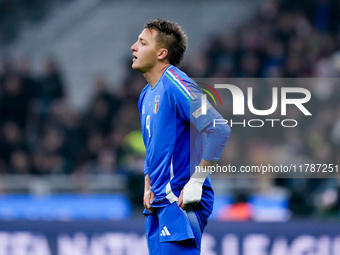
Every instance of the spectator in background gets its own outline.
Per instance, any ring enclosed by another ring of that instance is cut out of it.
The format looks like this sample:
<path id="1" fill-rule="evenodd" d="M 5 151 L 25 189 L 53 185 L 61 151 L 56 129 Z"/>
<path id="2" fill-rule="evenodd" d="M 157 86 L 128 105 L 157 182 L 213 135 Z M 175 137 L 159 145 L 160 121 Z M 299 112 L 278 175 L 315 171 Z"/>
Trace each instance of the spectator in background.
<path id="1" fill-rule="evenodd" d="M 10 121 L 14 122 L 20 126 L 18 127 L 24 128 L 26 127 L 28 114 L 29 96 L 24 91 L 22 81 L 18 75 L 13 74 L 6 77 L 3 82 L 3 88 L 2 93 L 0 96 L 0 122 L 3 123 Z"/>
<path id="2" fill-rule="evenodd" d="M 1 59 L 0 66 L 0 92 L 1 92 L 3 85 L 4 81 L 8 76 L 12 74 L 14 70 L 13 70 L 14 68 L 12 64 L 12 63 L 9 58 L 5 57 Z"/>
<path id="3" fill-rule="evenodd" d="M 38 114 L 42 123 L 45 119 L 53 103 L 54 103 L 58 100 L 61 100 L 65 98 L 65 86 L 62 77 L 61 72 L 57 63 L 56 60 L 49 56 L 45 61 L 44 65 L 44 73 L 40 79 L 39 84 L 37 90 L 37 98 L 39 103 Z"/>
<path id="4" fill-rule="evenodd" d="M 56 61 L 56 60 L 51 57 L 49 57 L 45 60 L 44 73 L 41 78 L 38 90 L 38 97 L 42 100 L 48 105 L 59 99 L 63 99 L 65 95 L 64 89 L 64 85 L 59 67 Z"/>
<path id="5" fill-rule="evenodd" d="M 101 133 L 105 135 L 111 130 L 111 120 L 110 103 L 103 98 L 96 98 L 95 100 L 90 107 L 90 108 L 85 120 L 86 122 L 86 129 L 90 132 L 97 132 Z"/>
<path id="6" fill-rule="evenodd" d="M 22 150 L 15 150 L 11 155 L 9 165 L 9 171 L 10 173 L 21 174 L 30 174 L 31 172 L 31 164 L 30 160 L 29 155 L 28 153 Z"/>
<path id="7" fill-rule="evenodd" d="M 85 125 L 88 133 L 98 132 L 107 135 L 112 130 L 113 126 L 114 118 L 119 111 L 122 103 L 121 99 L 115 94 L 109 91 L 108 82 L 104 75 L 97 75 L 93 83 L 94 87 L 94 95 L 87 111 L 87 115 L 85 119 Z"/>
<path id="8" fill-rule="evenodd" d="M 6 122 L 1 125 L 0 142 L 0 158 L 4 163 L 5 161 L 6 166 L 10 168 L 11 164 L 11 160 L 12 154 L 16 151 L 27 151 L 27 146 L 25 142 L 25 139 L 24 134 L 22 130 L 18 124 L 14 122 Z"/>
<path id="9" fill-rule="evenodd" d="M 103 75 L 98 75 L 97 77 L 96 75 L 94 82 L 93 81 L 94 89 L 94 96 L 93 101 L 96 101 L 97 99 L 101 99 L 107 102 L 109 106 L 109 110 L 111 115 L 114 116 L 119 110 L 122 103 L 121 98 L 117 95 L 109 90 L 109 86 L 107 78 Z"/>
<path id="10" fill-rule="evenodd" d="M 114 173 L 117 172 L 117 165 L 116 154 L 114 150 L 106 148 L 102 148 L 97 152 L 97 156 L 96 158 L 92 160 L 87 162 L 83 167 L 82 171 L 86 172 L 84 173 L 96 174 L 109 175 Z"/>
<path id="11" fill-rule="evenodd" d="M 37 90 L 38 84 L 36 80 L 33 76 L 33 74 L 30 60 L 26 57 L 22 57 L 19 61 L 17 69 L 18 76 L 20 77 L 24 93 L 28 98 L 28 100 L 32 100 L 36 98 L 37 94 Z"/>

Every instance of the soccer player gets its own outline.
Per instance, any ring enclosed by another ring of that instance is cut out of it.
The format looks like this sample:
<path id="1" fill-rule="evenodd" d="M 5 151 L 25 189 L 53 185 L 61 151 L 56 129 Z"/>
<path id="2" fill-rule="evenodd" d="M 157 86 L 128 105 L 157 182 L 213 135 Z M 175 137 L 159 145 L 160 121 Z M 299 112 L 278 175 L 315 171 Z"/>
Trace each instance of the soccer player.
<path id="1" fill-rule="evenodd" d="M 132 68 L 141 72 L 144 76 L 148 83 L 141 93 L 138 104 L 146 152 L 144 173 L 145 179 L 144 204 L 146 217 L 145 224 L 148 248 L 151 255 L 163 255 L 200 254 L 201 240 L 202 234 L 213 207 L 213 192 L 208 171 L 203 171 L 204 167 L 213 165 L 220 157 L 230 134 L 230 129 L 228 125 L 218 125 L 214 127 L 213 120 L 222 117 L 208 102 L 206 106 L 206 114 L 202 114 L 201 103 L 201 90 L 188 76 L 176 67 L 180 62 L 187 47 L 187 37 L 178 24 L 160 19 L 156 19 L 147 23 L 136 41 L 132 46 L 133 56 Z M 194 171 L 196 166 L 202 167 L 202 171 Z"/>

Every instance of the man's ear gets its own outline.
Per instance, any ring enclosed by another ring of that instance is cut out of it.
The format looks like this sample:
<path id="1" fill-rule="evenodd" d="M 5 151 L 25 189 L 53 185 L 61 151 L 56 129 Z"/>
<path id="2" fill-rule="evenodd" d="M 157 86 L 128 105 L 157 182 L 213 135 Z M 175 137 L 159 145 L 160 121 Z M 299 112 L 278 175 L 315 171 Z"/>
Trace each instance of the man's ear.
<path id="1" fill-rule="evenodd" d="M 168 50 L 164 48 L 161 48 L 158 53 L 158 58 L 159 60 L 163 60 L 167 57 L 168 53 Z"/>

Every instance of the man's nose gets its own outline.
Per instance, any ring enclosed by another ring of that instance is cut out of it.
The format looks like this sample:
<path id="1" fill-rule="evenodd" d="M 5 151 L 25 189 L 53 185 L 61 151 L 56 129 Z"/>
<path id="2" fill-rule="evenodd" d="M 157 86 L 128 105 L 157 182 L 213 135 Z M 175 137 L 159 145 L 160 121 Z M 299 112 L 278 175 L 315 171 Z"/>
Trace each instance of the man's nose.
<path id="1" fill-rule="evenodd" d="M 133 51 L 136 51 L 136 43 L 134 43 L 131 47 L 132 52 Z"/>

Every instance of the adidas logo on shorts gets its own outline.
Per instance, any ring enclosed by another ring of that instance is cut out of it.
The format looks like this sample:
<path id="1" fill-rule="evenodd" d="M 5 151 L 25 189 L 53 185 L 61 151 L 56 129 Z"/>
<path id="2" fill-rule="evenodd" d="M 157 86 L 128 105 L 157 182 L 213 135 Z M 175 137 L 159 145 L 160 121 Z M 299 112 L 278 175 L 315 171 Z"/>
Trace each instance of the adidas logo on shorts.
<path id="1" fill-rule="evenodd" d="M 161 232 L 160 236 L 170 236 L 171 235 L 166 226 L 164 226 Z"/>

